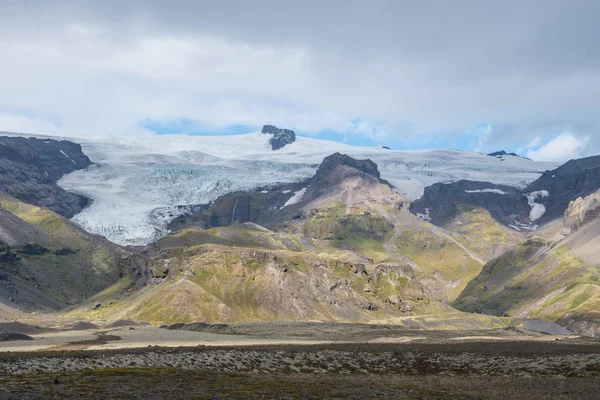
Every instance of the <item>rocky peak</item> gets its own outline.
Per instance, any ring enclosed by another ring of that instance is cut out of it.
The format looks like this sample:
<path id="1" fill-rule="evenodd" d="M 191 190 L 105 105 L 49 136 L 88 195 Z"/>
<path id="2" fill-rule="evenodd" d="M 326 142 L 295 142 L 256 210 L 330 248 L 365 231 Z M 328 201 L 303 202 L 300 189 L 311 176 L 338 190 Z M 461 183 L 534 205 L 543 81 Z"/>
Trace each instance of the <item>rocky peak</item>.
<path id="1" fill-rule="evenodd" d="M 513 152 L 509 153 L 503 150 L 499 151 L 498 151 L 486 154 L 489 156 L 496 157 L 500 158 L 506 155 L 507 155 L 519 157 L 522 157 L 517 154 Z"/>
<path id="2" fill-rule="evenodd" d="M 316 177 L 323 176 L 333 171 L 339 166 L 346 166 L 357 170 L 380 179 L 380 173 L 376 164 L 372 161 L 370 159 L 360 160 L 355 159 L 347 155 L 337 152 L 325 158 L 320 165 L 315 176 Z"/>
<path id="3" fill-rule="evenodd" d="M 564 228 L 570 233 L 575 231 L 580 227 L 600 216 L 600 190 L 599 190 L 584 198 L 580 197 L 575 200 L 570 202 L 568 207 L 564 214 L 563 222 L 564 224 Z"/>
<path id="4" fill-rule="evenodd" d="M 261 132 L 264 134 L 270 134 L 274 136 L 269 141 L 273 150 L 278 150 L 289 144 L 293 143 L 296 139 L 294 130 L 276 128 L 278 127 L 271 125 L 264 125 Z"/>

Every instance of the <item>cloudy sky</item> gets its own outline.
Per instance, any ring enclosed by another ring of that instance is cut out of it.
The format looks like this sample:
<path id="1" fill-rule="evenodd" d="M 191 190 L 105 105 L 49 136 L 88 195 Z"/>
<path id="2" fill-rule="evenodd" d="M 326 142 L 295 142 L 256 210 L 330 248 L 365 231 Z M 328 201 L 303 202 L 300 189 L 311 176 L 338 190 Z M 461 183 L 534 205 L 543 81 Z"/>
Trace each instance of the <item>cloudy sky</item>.
<path id="1" fill-rule="evenodd" d="M 302 135 L 368 145 L 384 144 L 397 149 L 447 147 L 484 151 L 507 149 L 541 160 L 560 160 L 600 153 L 600 0 L 484 1 L 358 1 L 348 0 L 258 1 L 169 1 L 56 1 L 0 0 L 0 130 L 75 135 L 128 135 L 147 133 L 227 134 L 253 131 L 268 123 L 294 129 Z"/>

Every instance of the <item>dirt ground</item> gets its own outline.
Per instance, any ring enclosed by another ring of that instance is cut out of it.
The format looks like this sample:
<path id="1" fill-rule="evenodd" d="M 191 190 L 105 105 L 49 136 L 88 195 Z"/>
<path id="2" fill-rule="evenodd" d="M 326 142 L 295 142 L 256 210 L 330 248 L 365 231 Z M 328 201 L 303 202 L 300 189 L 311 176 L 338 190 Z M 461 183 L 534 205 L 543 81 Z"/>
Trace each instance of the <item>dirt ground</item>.
<path id="1" fill-rule="evenodd" d="M 435 331 L 384 325 L 281 323 L 277 324 L 248 324 L 215 326 L 200 324 L 191 331 L 147 326 L 131 326 L 73 331 L 51 331 L 30 334 L 33 340 L 0 342 L 0 399 L 151 399 L 202 398 L 221 399 L 240 398 L 319 399 L 325 398 L 444 399 L 600 399 L 600 340 L 570 336 L 554 336 L 516 329 L 461 331 Z"/>
<path id="2" fill-rule="evenodd" d="M 560 399 L 598 399 L 600 384 L 599 379 L 582 378 L 562 379 L 550 377 L 528 378 L 487 377 L 463 375 L 355 375 L 295 373 L 287 374 L 247 374 L 181 371 L 167 368 L 155 369 L 151 368 L 131 370 L 106 370 L 99 372 L 82 372 L 66 374 L 45 374 L 20 376 L 15 379 L 0 381 L 0 398 L 5 399 L 244 399 L 494 399 L 503 400 L 520 399 L 537 400 Z"/>
<path id="3" fill-rule="evenodd" d="M 66 399 L 95 398 L 99 399 L 250 398 L 316 399 L 324 398 L 447 399 L 598 399 L 600 391 L 600 347 L 597 342 L 577 339 L 566 339 L 562 341 L 465 341 L 450 343 L 408 343 L 285 345 L 218 347 L 148 348 L 109 350 L 61 350 L 26 352 L 7 352 L 0 354 L 0 399 Z"/>

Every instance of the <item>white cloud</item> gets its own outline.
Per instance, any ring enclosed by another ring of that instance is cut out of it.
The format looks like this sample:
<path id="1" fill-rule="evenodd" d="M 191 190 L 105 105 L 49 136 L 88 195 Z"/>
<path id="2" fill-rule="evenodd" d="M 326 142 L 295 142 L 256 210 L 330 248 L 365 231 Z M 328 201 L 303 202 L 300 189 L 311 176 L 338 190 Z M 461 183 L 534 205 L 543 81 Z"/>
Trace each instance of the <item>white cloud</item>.
<path id="1" fill-rule="evenodd" d="M 57 123 L 34 116 L 16 112 L 0 112 L 0 131 L 13 132 L 36 132 L 59 133 L 61 129 Z"/>
<path id="2" fill-rule="evenodd" d="M 582 152 L 589 140 L 589 137 L 577 137 L 570 133 L 565 133 L 554 138 L 536 150 L 529 150 L 527 153 L 527 157 L 537 161 L 564 161 L 581 157 Z"/>
<path id="3" fill-rule="evenodd" d="M 0 88 L 0 110 L 22 110 L 50 121 L 60 121 L 60 131 L 71 135 L 122 135 L 140 132 L 139 121 L 194 121 L 203 126 L 258 125 L 269 123 L 315 135 L 322 131 L 333 131 L 391 143 L 432 143 L 444 135 L 453 139 L 476 121 L 493 122 L 477 139 L 477 149 L 506 149 L 514 143 L 525 143 L 540 135 L 543 140 L 566 126 L 586 126 L 589 133 L 599 129 L 596 104 L 600 103 L 600 59 L 594 50 L 600 37 L 593 1 L 585 7 L 567 7 L 559 0 L 539 0 L 539 7 L 520 7 L 521 13 L 514 13 L 516 1 L 449 7 L 439 14 L 439 2 L 382 2 L 376 6 L 369 2 L 353 1 L 343 4 L 306 0 L 285 5 L 269 1 L 169 2 L 150 0 L 141 2 L 91 1 L 69 2 L 60 0 L 28 6 L 23 2 L 0 3 Z M 29 130 L 55 129 L 42 124 L 10 124 L 0 125 L 0 130 L 19 125 Z"/>

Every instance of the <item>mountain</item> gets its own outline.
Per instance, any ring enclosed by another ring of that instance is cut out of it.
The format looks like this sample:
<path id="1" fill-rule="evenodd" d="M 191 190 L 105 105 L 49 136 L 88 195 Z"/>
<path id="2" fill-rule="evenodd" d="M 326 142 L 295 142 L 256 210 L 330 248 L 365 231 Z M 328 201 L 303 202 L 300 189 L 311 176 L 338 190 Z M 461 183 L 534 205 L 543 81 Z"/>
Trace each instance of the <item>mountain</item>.
<path id="1" fill-rule="evenodd" d="M 461 213 L 464 208 L 482 208 L 490 212 L 493 218 L 505 225 L 519 231 L 535 231 L 539 226 L 561 218 L 571 201 L 584 197 L 600 189 L 600 156 L 586 158 L 569 161 L 556 169 L 546 171 L 536 180 L 524 188 L 504 185 L 495 185 L 489 182 L 480 182 L 465 180 L 449 183 L 437 183 L 425 188 L 423 196 L 411 204 L 411 211 L 439 226 L 444 226 Z"/>
<path id="2" fill-rule="evenodd" d="M 376 321 L 423 314 L 453 313 L 448 303 L 455 299 L 471 279 L 479 274 L 488 254 L 499 236 L 505 235 L 504 228 L 487 214 L 466 223 L 462 233 L 449 233 L 422 220 L 410 213 L 407 200 L 395 192 L 387 181 L 383 180 L 377 165 L 371 160 L 359 160 L 336 152 L 325 158 L 311 179 L 289 186 L 276 186 L 258 191 L 236 192 L 221 197 L 211 205 L 178 222 L 178 230 L 149 245 L 143 252 L 148 259 L 145 279 L 134 280 L 125 278 L 67 314 L 72 317 L 130 319 L 162 323 L 202 321 L 223 322 L 288 319 L 296 320 Z M 487 224 L 490 235 L 472 247 L 473 239 L 481 236 L 480 225 Z M 90 304 L 102 304 L 96 309 L 90 311 Z"/>
<path id="3" fill-rule="evenodd" d="M 296 139 L 295 132 L 291 130 L 287 129 L 280 129 L 272 125 L 264 125 L 261 131 L 264 134 L 269 134 L 273 136 L 269 140 L 272 150 L 278 150 L 289 144 L 293 143 Z"/>
<path id="4" fill-rule="evenodd" d="M 48 208 L 42 208 L 22 202 L 8 194 L 0 193 L 0 302 L 11 305 L 22 310 L 54 310 L 78 303 L 115 282 L 119 279 L 119 258 L 129 253 L 102 237 L 89 234 Z"/>
<path id="5" fill-rule="evenodd" d="M 586 158 L 571 160 L 555 169 L 544 172 L 539 178 L 524 189 L 522 193 L 527 194 L 541 193 L 545 195 L 539 197 L 539 202 L 543 207 L 545 211 L 540 219 L 540 223 L 547 222 L 562 216 L 571 201 L 575 200 L 580 197 L 584 197 L 589 195 L 600 189 L 600 156 L 593 156 Z"/>
<path id="6" fill-rule="evenodd" d="M 18 194 L 26 186 L 30 204 L 8 193 L 0 193 L 0 302 L 21 310 L 61 310 L 63 316 L 88 319 L 129 319 L 160 324 L 201 321 L 230 322 L 283 319 L 370 322 L 399 321 L 408 316 L 448 316 L 463 321 L 480 318 L 464 312 L 488 314 L 506 319 L 533 318 L 556 322 L 575 332 L 594 336 L 600 333 L 597 295 L 600 218 L 600 186 L 596 178 L 597 158 L 574 160 L 559 167 L 511 156 L 498 158 L 475 153 L 446 150 L 410 152 L 356 147 L 299 137 L 274 150 L 271 138 L 290 138 L 290 132 L 267 125 L 266 132 L 216 138 L 151 137 L 146 141 L 98 138 L 82 140 L 82 147 L 63 141 L 6 137 L 4 164 L 27 172 L 35 186 L 20 185 L 19 176 L 10 172 L 3 178 L 13 183 L 6 188 Z M 77 210 L 69 202 L 49 201 L 48 193 L 68 193 L 67 188 L 94 200 L 68 221 L 50 207 L 69 215 Z M 552 216 L 562 209 L 562 228 L 558 229 Z M 125 248 L 93 233 L 101 233 L 115 242 L 139 245 Z"/>
<path id="7" fill-rule="evenodd" d="M 529 222 L 531 208 L 526 197 L 522 195 L 516 187 L 503 185 L 495 185 L 488 182 L 480 182 L 464 180 L 446 184 L 438 183 L 425 188 L 423 196 L 411 204 L 411 211 L 439 226 L 443 226 L 457 216 L 465 206 L 469 206 L 486 209 L 495 219 L 508 226 L 526 226 Z"/>
<path id="8" fill-rule="evenodd" d="M 562 230 L 552 238 L 533 237 L 521 245 L 486 264 L 480 275 L 470 282 L 454 303 L 455 307 L 461 310 L 496 315 L 541 319 L 555 321 L 574 332 L 591 336 L 600 334 L 600 245 L 600 190 L 584 198 L 579 198 L 571 202 L 564 214 Z"/>
<path id="9" fill-rule="evenodd" d="M 88 233 L 66 219 L 81 211 L 88 203 L 88 198 L 68 192 L 55 183 L 64 175 L 88 167 L 92 164 L 77 143 L 61 140 L 9 137 L 0 137 L 0 303 L 21 310 L 54 310 L 78 303 L 115 282 L 120 276 L 119 263 L 122 256 L 129 255 L 127 251 L 101 237 Z"/>
<path id="10" fill-rule="evenodd" d="M 46 207 L 68 218 L 72 217 L 88 205 L 88 199 L 82 196 L 68 192 L 60 187 L 56 183 L 62 176 L 77 170 L 87 168 L 91 163 L 88 157 L 84 155 L 79 144 L 63 140 L 11 137 L 1 136 L 0 141 L 0 190 L 13 196 L 22 201 L 42 207 Z"/>
<path id="11" fill-rule="evenodd" d="M 441 182 L 450 182 L 466 179 L 522 188 L 539 177 L 543 171 L 556 168 L 558 164 L 535 162 L 512 156 L 503 161 L 480 153 L 455 150 L 402 151 L 371 147 L 352 146 L 341 143 L 296 136 L 294 141 L 275 151 L 270 142 L 273 134 L 259 132 L 241 135 L 219 136 L 155 135 L 128 137 L 70 138 L 81 144 L 83 150 L 94 164 L 85 169 L 76 171 L 64 176 L 58 183 L 65 190 L 82 194 L 91 199 L 92 203 L 81 212 L 73 217 L 73 221 L 89 232 L 100 234 L 121 245 L 145 245 L 167 234 L 169 223 L 182 214 L 215 201 L 218 197 L 235 192 L 248 192 L 284 184 L 297 183 L 311 178 L 324 158 L 338 151 L 358 159 L 369 158 L 378 165 L 382 179 L 391 183 L 396 191 L 410 202 L 422 196 L 425 187 Z"/>

